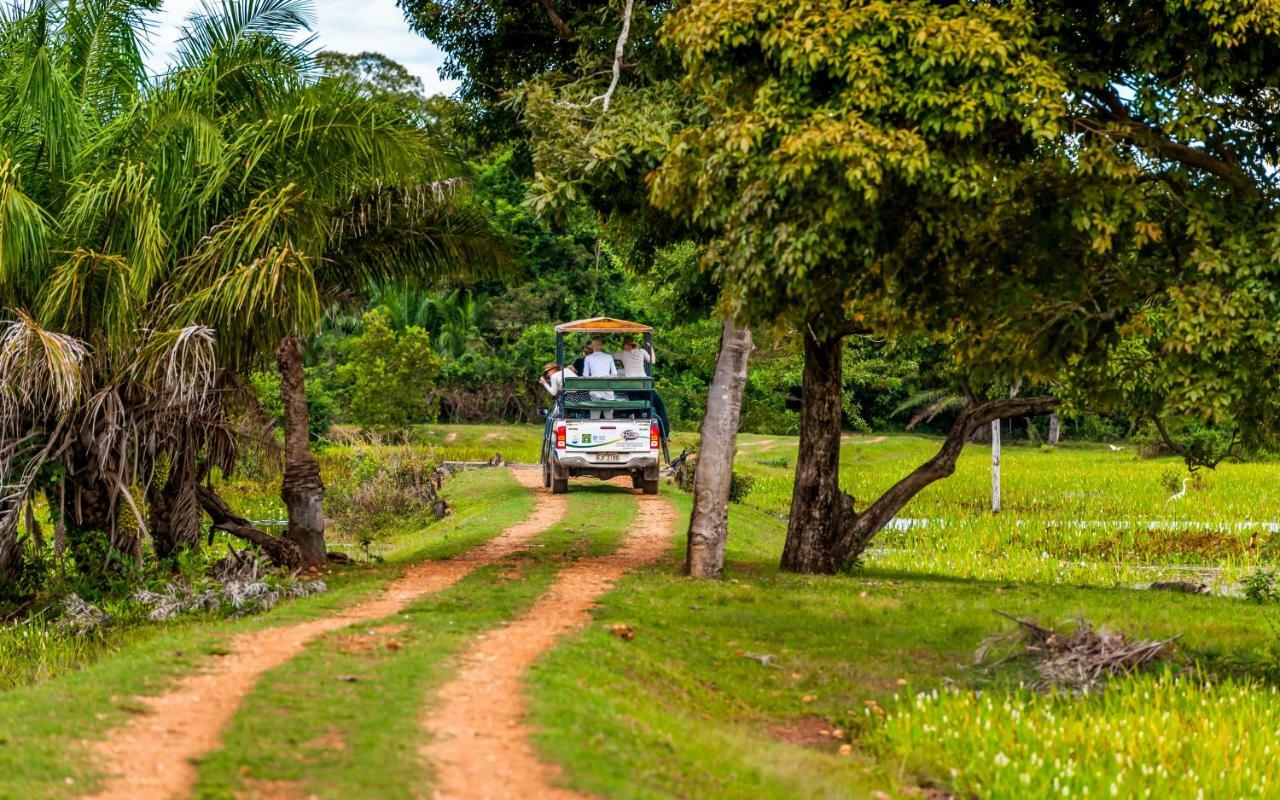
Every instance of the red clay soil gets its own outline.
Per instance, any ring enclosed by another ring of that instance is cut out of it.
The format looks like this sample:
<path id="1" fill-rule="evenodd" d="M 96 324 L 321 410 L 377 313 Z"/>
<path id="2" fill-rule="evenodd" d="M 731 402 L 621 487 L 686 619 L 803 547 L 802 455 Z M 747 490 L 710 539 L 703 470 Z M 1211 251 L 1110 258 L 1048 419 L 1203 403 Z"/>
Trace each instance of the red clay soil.
<path id="1" fill-rule="evenodd" d="M 524 549 L 534 537 L 560 522 L 568 508 L 565 498 L 540 491 L 533 515 L 476 548 L 452 559 L 415 564 L 378 596 L 335 615 L 298 624 L 270 628 L 233 638 L 227 654 L 216 659 L 210 670 L 184 678 L 164 694 L 138 699 L 150 712 L 135 717 L 93 747 L 108 772 L 102 791 L 92 796 L 98 800 L 160 800 L 190 796 L 197 777 L 192 760 L 221 746 L 220 734 L 261 675 L 298 655 L 311 640 L 342 627 L 390 616 L 426 594 L 444 590 L 474 570 Z M 528 489 L 541 488 L 540 473 L 533 470 L 511 470 L 514 477 Z"/>
<path id="2" fill-rule="evenodd" d="M 422 751 L 436 767 L 436 798 L 491 800 L 502 798 L 544 798 L 562 800 L 586 796 L 555 785 L 557 768 L 539 760 L 528 739 L 524 677 L 534 660 L 554 646 L 560 636 L 589 624 L 591 607 L 626 571 L 660 559 L 669 548 L 675 519 L 674 508 L 658 496 L 640 496 L 640 510 L 620 550 L 611 556 L 578 560 L 561 571 L 549 591 L 522 617 L 481 637 L 463 658 L 460 673 L 439 691 L 438 698 L 422 721 L 434 738 Z"/>

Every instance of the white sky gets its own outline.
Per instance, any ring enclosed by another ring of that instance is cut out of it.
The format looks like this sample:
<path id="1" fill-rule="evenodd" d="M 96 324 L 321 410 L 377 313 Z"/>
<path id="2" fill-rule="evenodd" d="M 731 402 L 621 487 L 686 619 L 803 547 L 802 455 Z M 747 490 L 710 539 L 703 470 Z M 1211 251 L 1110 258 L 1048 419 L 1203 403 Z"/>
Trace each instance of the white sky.
<path id="1" fill-rule="evenodd" d="M 436 72 L 445 57 L 434 45 L 412 31 L 394 0 L 313 0 L 315 10 L 317 43 L 321 49 L 355 53 L 367 50 L 377 51 L 399 62 L 421 79 L 428 95 L 438 93 L 451 93 L 456 87 L 456 82 L 441 80 Z M 156 17 L 151 31 L 149 65 L 153 72 L 161 72 L 176 47 L 182 25 L 189 14 L 201 8 L 200 0 L 166 0 L 162 10 Z"/>

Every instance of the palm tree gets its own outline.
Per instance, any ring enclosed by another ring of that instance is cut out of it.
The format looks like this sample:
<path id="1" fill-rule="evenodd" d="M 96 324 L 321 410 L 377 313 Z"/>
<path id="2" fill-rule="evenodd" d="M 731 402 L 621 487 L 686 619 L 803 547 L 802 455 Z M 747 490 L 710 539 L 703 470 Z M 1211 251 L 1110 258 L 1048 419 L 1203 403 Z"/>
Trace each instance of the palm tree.
<path id="1" fill-rule="evenodd" d="M 0 299 L 24 312 L 0 334 L 0 447 L 0 579 L 5 549 L 44 462 L 57 461 L 68 475 L 58 504 L 75 526 L 114 531 L 121 503 L 146 527 L 130 487 L 145 485 L 157 553 L 194 542 L 198 530 L 197 481 L 212 465 L 233 466 L 236 441 L 226 423 L 240 377 L 273 356 L 282 378 L 286 448 L 282 496 L 290 512 L 284 542 L 270 543 L 244 526 L 221 525 L 272 547 L 275 558 L 303 568 L 324 561 L 322 487 L 308 444 L 300 340 L 315 329 L 326 306 L 375 283 L 436 281 L 501 259 L 487 224 L 456 191 L 461 169 L 426 132 L 393 106 L 344 81 L 314 78 L 310 42 L 289 40 L 309 28 L 309 5 L 299 0 L 247 0 L 204 9 L 189 20 L 173 69 L 149 86 L 143 79 L 136 32 L 141 29 L 136 3 L 99 1 L 73 4 L 35 3 L 0 16 L 0 89 L 12 90 L 0 118 L 0 161 Z"/>

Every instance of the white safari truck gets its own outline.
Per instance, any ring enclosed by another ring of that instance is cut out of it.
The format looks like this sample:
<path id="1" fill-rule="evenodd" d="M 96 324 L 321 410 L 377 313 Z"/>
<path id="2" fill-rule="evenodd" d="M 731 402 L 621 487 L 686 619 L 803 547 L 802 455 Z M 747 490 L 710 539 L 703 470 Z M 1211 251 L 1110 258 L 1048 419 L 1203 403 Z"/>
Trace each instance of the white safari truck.
<path id="1" fill-rule="evenodd" d="M 566 493 L 570 477 L 589 476 L 605 480 L 622 475 L 630 476 L 634 488 L 641 488 L 647 495 L 658 492 L 659 456 L 666 451 L 665 433 L 654 407 L 652 374 L 645 377 L 619 377 L 603 378 L 565 377 L 564 389 L 555 399 L 554 406 L 547 410 L 541 459 L 544 483 L 554 493 Z M 556 327 L 556 361 L 562 370 L 566 363 L 565 334 L 582 334 L 586 337 L 626 334 L 643 338 L 643 347 L 653 355 L 652 328 L 647 325 L 604 317 L 562 323 Z"/>

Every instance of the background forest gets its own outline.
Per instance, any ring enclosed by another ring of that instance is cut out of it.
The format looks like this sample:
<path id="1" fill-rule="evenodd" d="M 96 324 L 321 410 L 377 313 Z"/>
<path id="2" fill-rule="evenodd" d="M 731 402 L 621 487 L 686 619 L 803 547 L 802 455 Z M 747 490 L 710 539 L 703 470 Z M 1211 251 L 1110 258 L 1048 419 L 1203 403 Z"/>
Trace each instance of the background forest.
<path id="1" fill-rule="evenodd" d="M 693 431 L 700 425 L 719 347 L 720 321 L 707 306 L 683 296 L 699 279 L 701 253 L 691 242 L 662 247 L 638 270 L 619 254 L 609 232 L 584 200 L 555 215 L 540 213 L 531 152 L 521 140 L 494 142 L 473 133 L 483 128 L 474 106 L 447 97 L 424 97 L 419 80 L 384 55 L 323 53 L 320 58 L 326 69 L 355 79 L 417 111 L 469 164 L 472 199 L 486 210 L 513 249 L 513 271 L 499 280 L 462 283 L 448 288 L 417 290 L 396 286 L 373 291 L 354 305 L 334 306 L 305 351 L 313 436 L 326 436 L 331 425 L 387 430 L 427 423 L 535 422 L 546 397 L 536 382 L 538 367 L 554 354 L 554 325 L 562 321 L 604 315 L 643 321 L 657 328 L 658 378 L 676 430 Z M 843 409 L 845 428 L 857 431 L 914 429 L 937 433 L 949 427 L 959 404 L 947 404 L 951 357 L 945 347 L 908 338 L 891 342 L 871 336 L 852 336 L 844 344 Z M 741 430 L 752 433 L 797 434 L 803 357 L 796 337 L 758 338 L 744 395 Z M 1115 442 L 1136 432 L 1129 418 L 1081 413 L 1067 422 L 1064 435 Z M 278 382 L 264 371 L 253 380 L 263 405 L 279 418 Z M 1048 419 L 1014 421 L 1012 436 L 1040 441 L 1048 436 Z"/>

